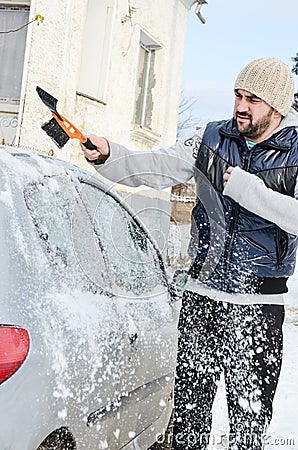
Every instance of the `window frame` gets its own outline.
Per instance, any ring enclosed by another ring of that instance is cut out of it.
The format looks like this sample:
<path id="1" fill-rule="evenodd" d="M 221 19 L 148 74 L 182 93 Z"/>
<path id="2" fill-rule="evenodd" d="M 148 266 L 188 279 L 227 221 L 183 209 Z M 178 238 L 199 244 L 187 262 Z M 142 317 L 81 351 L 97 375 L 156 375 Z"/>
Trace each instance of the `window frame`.
<path id="1" fill-rule="evenodd" d="M 141 128 L 152 131 L 151 124 L 152 126 L 152 115 L 154 111 L 153 102 L 150 111 L 147 110 L 148 104 L 148 98 L 154 87 L 150 87 L 150 75 L 151 73 L 155 74 L 155 62 L 156 52 L 162 48 L 162 45 L 146 31 L 141 28 L 140 33 L 139 51 L 138 68 L 138 78 L 136 82 L 136 91 L 139 90 L 136 94 L 135 102 L 134 123 Z M 142 60 L 141 55 L 142 50 L 145 51 L 144 67 L 142 69 L 140 65 Z M 143 70 L 145 71 L 144 80 L 141 87 L 138 84 Z M 151 115 L 150 123 L 148 127 L 146 122 L 147 114 Z M 140 101 L 140 107 L 138 112 L 138 104 Z"/>
<path id="2" fill-rule="evenodd" d="M 3 116 L 3 114 L 18 114 L 20 109 L 21 99 L 22 87 L 24 71 L 24 67 L 26 55 L 26 47 L 27 45 L 28 33 L 26 29 L 26 34 L 24 50 L 24 56 L 22 70 L 20 83 L 19 98 L 15 98 L 14 100 L 19 100 L 14 102 L 0 102 L 0 112 Z M 16 7 L 24 8 L 28 8 L 28 22 L 30 19 L 30 13 L 31 1 L 25 0 L 0 0 L 0 6 L 13 8 Z"/>

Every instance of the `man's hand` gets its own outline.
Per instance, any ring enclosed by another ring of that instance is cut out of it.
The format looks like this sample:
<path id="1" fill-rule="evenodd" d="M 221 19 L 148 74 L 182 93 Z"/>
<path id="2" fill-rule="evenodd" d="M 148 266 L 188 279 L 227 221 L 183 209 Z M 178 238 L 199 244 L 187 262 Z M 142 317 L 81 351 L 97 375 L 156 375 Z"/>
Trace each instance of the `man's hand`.
<path id="1" fill-rule="evenodd" d="M 235 168 L 231 166 L 229 167 L 228 167 L 223 177 L 224 179 L 224 189 L 226 186 L 228 181 L 231 174 L 234 169 Z"/>
<path id="2" fill-rule="evenodd" d="M 110 150 L 108 142 L 105 138 L 94 135 L 90 135 L 89 140 L 96 146 L 96 150 L 90 150 L 86 148 L 83 144 L 81 144 L 81 148 L 87 160 L 92 161 L 94 162 L 99 160 L 104 162 L 108 157 L 110 153 Z"/>

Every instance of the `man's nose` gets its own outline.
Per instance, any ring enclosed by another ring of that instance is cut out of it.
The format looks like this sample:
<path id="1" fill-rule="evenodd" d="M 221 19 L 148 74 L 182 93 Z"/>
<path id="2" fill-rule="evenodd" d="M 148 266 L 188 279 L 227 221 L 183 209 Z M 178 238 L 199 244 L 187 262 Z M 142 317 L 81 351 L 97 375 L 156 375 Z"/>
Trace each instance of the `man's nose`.
<path id="1" fill-rule="evenodd" d="M 242 99 L 237 99 L 236 106 L 237 111 L 248 111 L 249 107 L 249 103 L 248 102 L 245 98 L 240 98 Z"/>

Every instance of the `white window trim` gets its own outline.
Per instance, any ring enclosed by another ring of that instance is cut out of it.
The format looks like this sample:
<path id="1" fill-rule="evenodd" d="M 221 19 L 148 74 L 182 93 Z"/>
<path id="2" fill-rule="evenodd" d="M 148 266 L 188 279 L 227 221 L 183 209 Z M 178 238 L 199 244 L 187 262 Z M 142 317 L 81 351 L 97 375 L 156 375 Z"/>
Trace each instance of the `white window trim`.
<path id="1" fill-rule="evenodd" d="M 163 47 L 162 43 L 160 42 L 148 32 L 145 28 L 141 27 L 140 28 L 140 44 L 142 44 L 151 49 L 152 50 L 156 49 L 154 50 L 162 49 Z"/>
<path id="2" fill-rule="evenodd" d="M 102 59 L 107 62 L 102 68 L 101 66 L 101 70 L 103 74 L 103 93 L 98 92 L 95 96 L 83 91 L 79 87 L 77 90 L 77 95 L 105 105 L 107 104 L 108 82 L 110 66 L 112 50 L 113 33 L 115 21 L 116 11 L 116 5 L 115 0 L 111 0 L 110 6 L 111 12 L 109 19 L 110 25 L 110 31 L 108 36 L 107 33 L 104 37 L 105 43 L 104 41 L 103 48 L 104 54 Z"/>
<path id="3" fill-rule="evenodd" d="M 131 138 L 139 144 L 144 144 L 150 147 L 157 145 L 161 140 L 161 135 L 153 130 L 149 129 L 143 125 L 136 123 L 136 119 L 134 115 L 134 119 L 131 124 Z M 162 49 L 165 46 L 155 38 L 144 28 L 140 27 L 140 39 L 139 46 L 144 48 L 145 50 L 149 51 Z M 142 106 L 142 118 L 141 122 L 144 124 L 145 113 L 146 103 L 146 99 Z M 150 68 L 150 63 L 147 67 L 148 75 Z M 147 83 L 149 81 L 147 76 Z"/>
<path id="4" fill-rule="evenodd" d="M 148 63 L 146 69 L 145 80 L 143 92 L 142 107 L 140 122 L 139 127 L 146 129 L 148 128 L 144 125 L 147 105 L 147 94 L 149 83 L 149 77 L 150 73 L 151 65 L 152 52 L 163 48 L 162 44 L 143 28 L 140 28 L 140 48 L 143 48 L 148 54 Z"/>
<path id="5" fill-rule="evenodd" d="M 23 6 L 30 6 L 31 4 L 31 2 L 27 0 L 16 0 L 18 1 L 10 0 L 0 0 L 0 5 L 6 5 Z"/>
<path id="6" fill-rule="evenodd" d="M 147 105 L 147 94 L 149 83 L 149 78 L 151 65 L 152 55 L 152 51 L 154 51 L 141 43 L 141 48 L 142 48 L 148 53 L 148 57 L 146 70 L 144 87 L 143 92 L 143 96 L 142 107 L 140 124 L 143 128 L 145 122 L 145 118 Z"/>

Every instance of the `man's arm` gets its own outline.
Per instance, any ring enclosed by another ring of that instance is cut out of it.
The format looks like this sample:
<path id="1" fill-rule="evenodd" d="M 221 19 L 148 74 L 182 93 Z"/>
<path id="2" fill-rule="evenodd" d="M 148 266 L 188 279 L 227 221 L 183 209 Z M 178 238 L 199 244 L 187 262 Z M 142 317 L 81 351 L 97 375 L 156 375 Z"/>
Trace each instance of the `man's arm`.
<path id="1" fill-rule="evenodd" d="M 224 175 L 225 185 L 223 194 L 230 197 L 242 206 L 252 212 L 274 223 L 287 232 L 293 234 L 298 235 L 298 200 L 289 196 L 280 193 L 268 188 L 260 178 L 253 174 L 247 172 L 238 167 L 232 168 L 231 166 Z M 294 192 L 298 194 L 298 188 Z"/>
<path id="2" fill-rule="evenodd" d="M 132 151 L 119 144 L 107 141 L 106 139 L 91 135 L 89 138 L 94 145 L 96 145 L 97 150 L 89 150 L 82 146 L 86 159 L 93 164 L 97 171 L 105 177 L 115 182 L 135 187 L 145 185 L 157 189 L 161 189 L 181 183 L 189 181 L 194 175 L 194 166 L 195 160 L 194 155 L 198 149 L 201 141 L 199 137 L 195 136 L 190 139 L 184 138 L 168 149 L 162 149 L 150 151 Z"/>

